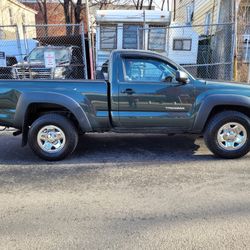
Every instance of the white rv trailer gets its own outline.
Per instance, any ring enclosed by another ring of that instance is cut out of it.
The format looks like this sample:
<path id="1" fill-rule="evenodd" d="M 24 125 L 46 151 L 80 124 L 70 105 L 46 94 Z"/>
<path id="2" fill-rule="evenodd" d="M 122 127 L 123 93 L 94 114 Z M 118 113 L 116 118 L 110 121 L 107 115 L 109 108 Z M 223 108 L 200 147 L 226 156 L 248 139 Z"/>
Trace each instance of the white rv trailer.
<path id="1" fill-rule="evenodd" d="M 191 25 L 172 23 L 168 29 L 167 36 L 167 41 L 166 56 L 177 63 L 183 65 L 197 64 L 198 49 L 199 39 L 199 34 L 195 31 Z"/>
<path id="2" fill-rule="evenodd" d="M 117 49 L 140 49 L 156 51 L 168 57 L 174 61 L 181 64 L 193 64 L 197 62 L 198 45 L 199 35 L 189 26 L 181 28 L 181 25 L 171 24 L 171 13 L 167 11 L 149 10 L 98 10 L 96 13 L 96 69 L 100 70 L 103 64 L 107 61 L 112 50 Z"/>

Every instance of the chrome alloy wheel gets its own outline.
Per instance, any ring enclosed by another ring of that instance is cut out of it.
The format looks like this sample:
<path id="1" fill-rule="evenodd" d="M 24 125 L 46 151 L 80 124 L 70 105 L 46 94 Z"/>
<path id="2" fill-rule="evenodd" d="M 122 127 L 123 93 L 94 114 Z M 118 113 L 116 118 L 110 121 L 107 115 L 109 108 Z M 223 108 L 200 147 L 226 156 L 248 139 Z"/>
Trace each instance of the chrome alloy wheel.
<path id="1" fill-rule="evenodd" d="M 245 128 L 239 123 L 234 122 L 230 122 L 222 126 L 218 131 L 217 136 L 217 140 L 220 146 L 221 147 L 226 150 L 230 151 L 239 149 L 246 143 L 247 137 L 247 132 Z"/>
<path id="2" fill-rule="evenodd" d="M 47 125 L 40 129 L 40 130 L 37 135 L 37 142 L 40 148 L 44 151 L 48 153 L 55 153 L 60 151 L 64 148 L 66 141 L 66 137 L 64 133 L 59 127 L 52 125 Z"/>

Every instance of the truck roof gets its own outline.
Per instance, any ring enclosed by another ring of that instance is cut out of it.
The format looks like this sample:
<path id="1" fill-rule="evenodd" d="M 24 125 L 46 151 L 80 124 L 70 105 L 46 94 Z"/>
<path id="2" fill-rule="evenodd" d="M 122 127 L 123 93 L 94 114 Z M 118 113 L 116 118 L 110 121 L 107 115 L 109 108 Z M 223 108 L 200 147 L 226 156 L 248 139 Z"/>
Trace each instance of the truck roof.
<path id="1" fill-rule="evenodd" d="M 167 60 L 166 59 L 177 68 L 178 68 L 178 65 L 174 62 L 165 56 L 159 53 L 147 50 L 128 49 L 127 49 L 117 49 L 112 51 L 111 56 L 114 53 L 118 53 L 127 55 L 127 56 L 131 55 L 132 56 L 149 56 L 163 60 Z"/>
<path id="2" fill-rule="evenodd" d="M 117 50 L 113 50 L 110 56 L 110 58 L 113 58 L 113 54 L 116 53 L 123 54 L 126 56 L 139 56 L 151 57 L 165 61 L 167 60 L 169 64 L 170 64 L 177 69 L 181 69 L 181 70 L 186 72 L 188 75 L 194 79 L 194 77 L 185 69 L 184 68 L 173 61 L 165 56 L 159 53 L 147 50 L 126 49 L 115 49 Z"/>

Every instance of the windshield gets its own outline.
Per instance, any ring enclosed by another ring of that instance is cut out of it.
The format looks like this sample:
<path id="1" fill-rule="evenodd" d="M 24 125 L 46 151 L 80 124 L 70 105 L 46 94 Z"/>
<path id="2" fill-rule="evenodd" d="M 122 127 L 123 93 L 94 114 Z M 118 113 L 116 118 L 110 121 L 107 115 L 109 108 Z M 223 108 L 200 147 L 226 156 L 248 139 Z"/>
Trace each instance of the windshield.
<path id="1" fill-rule="evenodd" d="M 55 54 L 55 58 L 56 64 L 58 64 L 68 62 L 70 61 L 70 57 L 69 50 L 64 48 L 35 48 L 30 54 L 28 58 L 28 61 L 33 62 L 44 62 L 44 53 L 47 52 L 54 52 Z"/>

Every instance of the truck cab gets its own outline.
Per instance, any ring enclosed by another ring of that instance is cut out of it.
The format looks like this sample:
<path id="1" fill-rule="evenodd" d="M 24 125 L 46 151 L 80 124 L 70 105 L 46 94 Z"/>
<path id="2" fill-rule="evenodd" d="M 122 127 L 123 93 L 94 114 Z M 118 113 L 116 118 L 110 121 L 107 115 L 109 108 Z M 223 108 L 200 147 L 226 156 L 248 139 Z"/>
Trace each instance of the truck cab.
<path id="1" fill-rule="evenodd" d="M 111 86 L 111 102 L 112 118 L 115 125 L 120 128 L 152 130 L 166 130 L 186 131 L 190 129 L 194 120 L 193 113 L 195 98 L 195 79 L 182 68 L 159 54 L 153 53 L 146 51 L 127 50 L 122 50 L 113 52 L 109 66 L 109 79 Z"/>

